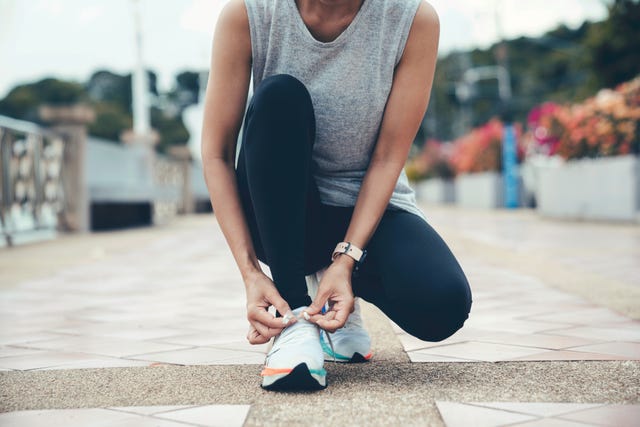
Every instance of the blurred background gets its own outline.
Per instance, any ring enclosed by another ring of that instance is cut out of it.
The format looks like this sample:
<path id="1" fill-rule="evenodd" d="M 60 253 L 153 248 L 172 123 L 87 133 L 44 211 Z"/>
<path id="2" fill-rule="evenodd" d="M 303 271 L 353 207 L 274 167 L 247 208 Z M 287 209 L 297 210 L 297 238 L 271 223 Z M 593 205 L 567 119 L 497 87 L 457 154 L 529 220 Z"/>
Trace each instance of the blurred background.
<path id="1" fill-rule="evenodd" d="M 0 119 L 1 157 L 0 246 L 54 237 L 61 231 L 103 230 L 165 223 L 178 215 L 211 210 L 200 163 L 200 129 L 211 42 L 216 20 L 225 0 L 166 0 L 160 3 L 149 0 L 0 0 Z M 441 44 L 431 100 L 405 170 L 421 202 L 489 209 L 502 208 L 535 209 L 541 216 L 638 223 L 640 207 L 640 78 L 640 2 L 636 0 L 495 0 L 480 2 L 469 0 L 431 0 L 441 17 Z"/>

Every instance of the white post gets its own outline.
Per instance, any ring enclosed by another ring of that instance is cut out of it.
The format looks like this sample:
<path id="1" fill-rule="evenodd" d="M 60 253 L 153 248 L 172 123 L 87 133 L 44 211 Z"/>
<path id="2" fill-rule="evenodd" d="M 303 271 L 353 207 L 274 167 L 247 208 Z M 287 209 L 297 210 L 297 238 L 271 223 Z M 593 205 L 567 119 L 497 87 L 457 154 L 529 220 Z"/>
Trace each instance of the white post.
<path id="1" fill-rule="evenodd" d="M 136 138 L 147 139 L 151 131 L 149 107 L 148 86 L 148 79 L 146 71 L 144 67 L 142 31 L 141 21 L 140 0 L 131 0 L 133 8 L 135 31 L 136 58 L 132 82 L 133 114 L 133 128 Z"/>

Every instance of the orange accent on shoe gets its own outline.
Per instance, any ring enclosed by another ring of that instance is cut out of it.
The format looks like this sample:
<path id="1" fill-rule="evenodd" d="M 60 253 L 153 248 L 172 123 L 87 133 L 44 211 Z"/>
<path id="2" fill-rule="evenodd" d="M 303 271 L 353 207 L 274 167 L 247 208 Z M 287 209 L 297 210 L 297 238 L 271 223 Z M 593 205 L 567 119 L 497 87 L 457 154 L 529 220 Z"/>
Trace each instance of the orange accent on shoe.
<path id="1" fill-rule="evenodd" d="M 363 357 L 365 358 L 363 359 L 368 360 L 372 358 L 372 352 L 369 352 L 368 354 Z"/>
<path id="2" fill-rule="evenodd" d="M 264 368 L 261 373 L 260 375 L 263 376 L 270 376 L 272 375 L 287 374 L 294 370 L 291 368 Z"/>

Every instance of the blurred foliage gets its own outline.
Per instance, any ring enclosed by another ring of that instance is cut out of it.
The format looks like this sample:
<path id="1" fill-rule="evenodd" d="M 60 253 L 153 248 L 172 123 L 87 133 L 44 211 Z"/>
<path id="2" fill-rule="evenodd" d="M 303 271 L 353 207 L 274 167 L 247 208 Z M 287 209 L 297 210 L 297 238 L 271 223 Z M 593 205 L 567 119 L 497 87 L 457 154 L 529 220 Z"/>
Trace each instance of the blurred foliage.
<path id="1" fill-rule="evenodd" d="M 599 91 L 597 95 L 577 104 L 562 105 L 549 102 L 535 108 L 530 113 L 528 119 L 529 130 L 524 139 L 529 154 L 559 155 L 568 160 L 588 157 L 592 158 L 640 153 L 640 76 L 620 85 L 615 90 L 605 89 Z"/>
<path id="2" fill-rule="evenodd" d="M 96 120 L 90 125 L 89 130 L 90 135 L 106 139 L 115 142 L 119 141 L 121 133 L 125 130 L 132 128 L 132 119 L 131 114 L 126 112 L 119 104 L 111 102 L 96 102 L 92 104 L 96 114 Z"/>
<path id="3" fill-rule="evenodd" d="M 451 152 L 446 149 L 451 148 L 451 144 L 443 144 L 439 141 L 435 140 L 429 140 L 423 147 L 418 155 L 412 158 L 405 167 L 405 171 L 409 180 L 416 181 L 423 179 L 434 178 L 450 179 L 454 177 L 455 173 L 450 161 Z"/>
<path id="4" fill-rule="evenodd" d="M 199 102 L 200 86 L 201 73 L 190 71 L 186 71 L 177 75 L 176 78 L 177 88 L 173 91 L 178 101 L 186 105 L 195 104 Z"/>
<path id="5" fill-rule="evenodd" d="M 93 107 L 96 113 L 96 119 L 89 127 L 90 135 L 119 143 L 121 134 L 132 127 L 132 74 L 121 75 L 107 70 L 99 70 L 91 75 L 85 84 L 49 78 L 33 83 L 23 84 L 12 89 L 4 99 L 0 100 L 0 114 L 34 122 L 40 122 L 37 112 L 39 106 L 43 104 L 56 105 L 69 105 L 77 103 L 87 103 Z M 175 88 L 166 94 L 160 94 L 157 88 L 157 77 L 154 72 L 148 71 L 149 92 L 152 106 L 151 115 L 151 126 L 160 133 L 160 141 L 157 147 L 158 151 L 166 151 L 169 146 L 187 144 L 190 135 L 182 119 L 182 111 L 188 106 L 197 102 L 199 90 L 199 73 L 188 71 L 179 74 L 176 78 Z"/>
<path id="6" fill-rule="evenodd" d="M 189 139 L 189 133 L 180 116 L 175 116 L 171 114 L 154 107 L 151 110 L 151 119 L 152 127 L 158 131 L 160 135 L 160 140 L 158 144 L 157 149 L 162 152 L 166 152 L 169 147 L 173 145 L 183 145 L 187 143 Z"/>
<path id="7" fill-rule="evenodd" d="M 42 104 L 47 104 L 60 106 L 73 104 L 87 100 L 87 95 L 82 85 L 77 83 L 64 81 L 52 78 L 47 78 L 34 83 L 24 84 L 17 86 L 10 91 L 4 99 L 0 100 L 0 114 L 8 116 L 37 122 L 39 120 L 37 109 Z"/>
<path id="8" fill-rule="evenodd" d="M 640 0 L 611 0 L 607 19 L 596 23 L 586 22 L 576 29 L 560 26 L 538 38 L 522 37 L 506 41 L 513 96 L 510 107 L 514 120 L 524 122 L 529 111 L 535 106 L 547 101 L 561 103 L 582 101 L 604 87 L 612 88 L 640 73 Z M 464 104 L 456 97 L 455 86 L 462 78 L 464 71 L 472 67 L 496 65 L 500 47 L 497 43 L 488 49 L 477 49 L 467 52 L 455 52 L 439 58 L 428 112 L 417 140 L 418 144 L 430 138 L 450 141 L 485 123 L 502 112 L 498 95 L 497 82 L 493 80 L 479 82 L 475 88 L 474 95 L 466 106 L 471 122 L 465 123 Z"/>
<path id="9" fill-rule="evenodd" d="M 609 7 L 609 18 L 605 21 L 592 26 L 586 38 L 585 44 L 589 53 L 587 57 L 587 64 L 594 72 L 591 78 L 591 88 L 596 90 L 603 87 L 612 88 L 620 83 L 631 79 L 640 73 L 640 0 L 615 0 Z"/>

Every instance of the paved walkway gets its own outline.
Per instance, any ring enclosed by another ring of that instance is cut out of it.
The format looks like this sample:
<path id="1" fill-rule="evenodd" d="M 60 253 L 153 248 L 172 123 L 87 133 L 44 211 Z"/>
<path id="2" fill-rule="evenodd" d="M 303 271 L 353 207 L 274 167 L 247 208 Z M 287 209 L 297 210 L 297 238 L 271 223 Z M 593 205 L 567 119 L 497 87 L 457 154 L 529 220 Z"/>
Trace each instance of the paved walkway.
<path id="1" fill-rule="evenodd" d="M 247 345 L 243 284 L 213 216 L 188 217 L 164 227 L 70 237 L 0 252 L 0 390 L 0 425 L 44 425 L 55 419 L 66 425 L 84 425 L 98 418 L 105 425 L 254 425 L 351 423 L 467 426 L 471 418 L 479 425 L 632 425 L 640 416 L 640 267 L 640 227 L 541 220 L 531 212 L 486 212 L 427 206 L 423 210 L 457 255 L 471 283 L 475 298 L 471 316 L 463 330 L 441 343 L 417 341 L 389 322 L 374 306 L 365 306 L 365 320 L 374 338 L 374 360 L 369 364 L 353 366 L 328 366 L 330 385 L 324 392 L 296 394 L 266 393 L 259 388 L 258 374 L 267 347 Z"/>

